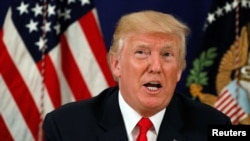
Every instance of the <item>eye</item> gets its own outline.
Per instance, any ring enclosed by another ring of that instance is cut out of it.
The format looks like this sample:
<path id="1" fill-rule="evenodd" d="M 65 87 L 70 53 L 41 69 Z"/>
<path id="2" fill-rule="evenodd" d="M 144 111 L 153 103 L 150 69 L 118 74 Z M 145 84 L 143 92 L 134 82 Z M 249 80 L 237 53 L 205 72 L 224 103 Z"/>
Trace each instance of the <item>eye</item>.
<path id="1" fill-rule="evenodd" d="M 141 50 L 138 50 L 134 53 L 139 54 L 145 54 L 145 51 Z"/>
<path id="2" fill-rule="evenodd" d="M 174 60 L 174 54 L 171 52 L 165 52 L 163 53 L 162 54 L 163 58 L 168 61 L 172 60 L 173 58 Z"/>
<path id="3" fill-rule="evenodd" d="M 173 56 L 170 52 L 166 52 L 162 54 L 164 55 L 163 56 L 169 57 L 167 56 Z"/>
<path id="4" fill-rule="evenodd" d="M 136 50 L 135 52 L 135 56 L 139 58 L 145 58 L 150 54 L 149 51 L 143 50 Z"/>

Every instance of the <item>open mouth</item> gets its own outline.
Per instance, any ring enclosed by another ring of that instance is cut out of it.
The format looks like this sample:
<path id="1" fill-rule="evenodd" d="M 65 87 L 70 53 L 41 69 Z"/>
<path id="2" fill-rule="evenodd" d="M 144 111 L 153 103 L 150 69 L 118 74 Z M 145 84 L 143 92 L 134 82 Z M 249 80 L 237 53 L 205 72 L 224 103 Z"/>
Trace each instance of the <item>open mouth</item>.
<path id="1" fill-rule="evenodd" d="M 150 82 L 143 85 L 149 89 L 149 90 L 154 91 L 155 91 L 162 87 L 162 85 L 158 82 Z"/>

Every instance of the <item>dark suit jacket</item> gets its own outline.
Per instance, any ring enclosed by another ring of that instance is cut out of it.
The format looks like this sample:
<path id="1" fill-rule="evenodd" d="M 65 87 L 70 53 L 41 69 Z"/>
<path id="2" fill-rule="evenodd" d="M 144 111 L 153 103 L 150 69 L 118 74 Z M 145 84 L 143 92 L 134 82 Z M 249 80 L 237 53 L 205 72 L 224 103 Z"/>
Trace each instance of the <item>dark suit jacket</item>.
<path id="1" fill-rule="evenodd" d="M 52 112 L 47 114 L 43 126 L 46 141 L 128 141 L 125 127 L 118 102 L 118 87 L 113 87 L 105 90 L 95 97 L 91 99 L 83 101 L 66 104 L 60 108 Z M 208 125 L 217 124 L 231 124 L 229 118 L 220 112 L 211 107 L 196 101 L 194 101 L 183 95 L 176 93 L 166 110 L 160 129 L 157 141 L 197 141 L 206 141 L 208 133 L 207 129 Z"/>

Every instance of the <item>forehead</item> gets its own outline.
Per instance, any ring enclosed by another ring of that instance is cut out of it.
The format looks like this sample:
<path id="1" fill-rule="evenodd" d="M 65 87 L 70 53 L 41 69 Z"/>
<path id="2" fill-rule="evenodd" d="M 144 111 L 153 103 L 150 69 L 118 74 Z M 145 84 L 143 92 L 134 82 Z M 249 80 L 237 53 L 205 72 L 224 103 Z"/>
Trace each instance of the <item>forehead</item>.
<path id="1" fill-rule="evenodd" d="M 124 44 L 132 45 L 137 46 L 135 45 L 142 46 L 152 46 L 156 45 L 167 46 L 171 46 L 178 47 L 180 44 L 180 38 L 177 36 L 173 34 L 168 34 L 160 32 L 151 32 L 149 33 L 139 33 L 129 34 L 126 38 L 126 43 Z"/>

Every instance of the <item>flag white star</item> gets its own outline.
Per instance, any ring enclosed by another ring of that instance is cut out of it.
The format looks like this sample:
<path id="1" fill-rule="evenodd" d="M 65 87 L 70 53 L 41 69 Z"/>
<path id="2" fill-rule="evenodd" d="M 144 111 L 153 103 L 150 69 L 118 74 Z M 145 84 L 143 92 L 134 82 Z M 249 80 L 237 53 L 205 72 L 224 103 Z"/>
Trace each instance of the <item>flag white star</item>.
<path id="1" fill-rule="evenodd" d="M 231 5 L 228 3 L 227 2 L 224 8 L 227 14 L 228 13 L 232 10 L 232 9 Z"/>
<path id="2" fill-rule="evenodd" d="M 232 6 L 234 10 L 238 5 L 238 1 L 236 0 L 232 2 Z"/>
<path id="3" fill-rule="evenodd" d="M 70 19 L 71 18 L 70 14 L 71 10 L 70 9 L 66 9 L 64 15 L 64 20 Z"/>
<path id="4" fill-rule="evenodd" d="M 242 0 L 241 3 L 242 7 L 247 8 L 247 0 Z"/>
<path id="5" fill-rule="evenodd" d="M 82 6 L 86 4 L 90 4 L 90 1 L 88 0 L 80 0 Z"/>
<path id="6" fill-rule="evenodd" d="M 20 13 L 21 16 L 23 13 L 28 13 L 28 8 L 29 4 L 26 4 L 22 1 L 20 5 L 20 6 L 17 7 L 17 9 Z"/>
<path id="7" fill-rule="evenodd" d="M 215 21 L 215 15 L 210 13 L 208 15 L 208 19 L 207 19 L 209 23 L 213 23 L 211 22 Z"/>
<path id="8" fill-rule="evenodd" d="M 74 0 L 68 0 L 68 4 L 73 3 L 76 1 Z"/>
<path id="9" fill-rule="evenodd" d="M 55 30 L 57 35 L 60 33 L 60 24 L 58 22 L 54 27 Z"/>
<path id="10" fill-rule="evenodd" d="M 41 50 L 44 48 L 47 41 L 48 40 L 44 40 L 42 39 L 44 38 L 40 37 L 38 42 L 35 43 L 35 45 L 37 45 L 40 51 Z"/>
<path id="11" fill-rule="evenodd" d="M 215 12 L 218 17 L 223 16 L 223 11 L 219 6 Z"/>
<path id="12" fill-rule="evenodd" d="M 33 9 L 32 7 L 32 11 L 34 12 L 35 17 L 39 15 L 42 15 L 42 11 L 43 7 L 37 4 L 36 5 Z"/>
<path id="13" fill-rule="evenodd" d="M 51 27 L 51 22 L 46 22 L 44 26 L 42 26 L 43 31 L 47 32 L 51 31 L 50 25 Z"/>
<path id="14" fill-rule="evenodd" d="M 49 18 L 51 15 L 55 15 L 55 9 L 56 7 L 51 5 L 50 3 L 48 6 L 48 14 Z"/>
<path id="15" fill-rule="evenodd" d="M 58 17 L 61 18 L 64 16 L 64 15 L 61 9 L 58 9 L 57 12 Z"/>
<path id="16" fill-rule="evenodd" d="M 27 23 L 26 27 L 29 29 L 29 33 L 31 33 L 33 31 L 37 31 L 38 30 L 37 27 L 38 22 L 35 22 L 31 19 L 29 23 L 28 25 Z"/>

